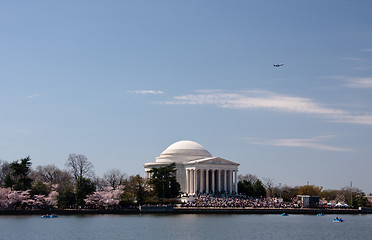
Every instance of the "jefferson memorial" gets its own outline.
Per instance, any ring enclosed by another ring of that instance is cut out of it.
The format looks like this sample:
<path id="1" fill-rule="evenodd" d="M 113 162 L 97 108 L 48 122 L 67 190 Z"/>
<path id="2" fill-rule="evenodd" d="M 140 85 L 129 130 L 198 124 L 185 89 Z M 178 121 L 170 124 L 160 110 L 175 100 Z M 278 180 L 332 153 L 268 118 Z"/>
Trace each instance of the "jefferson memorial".
<path id="1" fill-rule="evenodd" d="M 144 164 L 145 172 L 145 178 L 147 179 L 151 177 L 150 169 L 154 168 L 161 167 L 174 163 L 176 164 L 176 176 L 177 180 L 181 186 L 181 192 L 189 194 L 204 193 L 237 193 L 238 182 L 237 177 L 239 164 L 219 157 L 213 157 L 204 147 L 197 143 L 192 141 L 179 141 L 174 143 L 162 152 L 159 157 L 156 157 L 156 162 L 148 163 Z"/>

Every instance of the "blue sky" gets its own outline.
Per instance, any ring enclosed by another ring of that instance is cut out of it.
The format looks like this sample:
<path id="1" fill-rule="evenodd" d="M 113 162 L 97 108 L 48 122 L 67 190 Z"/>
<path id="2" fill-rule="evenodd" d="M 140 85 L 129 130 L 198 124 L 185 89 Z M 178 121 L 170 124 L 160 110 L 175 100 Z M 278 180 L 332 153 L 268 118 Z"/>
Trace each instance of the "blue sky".
<path id="1" fill-rule="evenodd" d="M 371 193 L 372 119 L 372 3 L 368 1 L 285 1 L 15 1 L 0 2 L 0 159 L 11 162 L 30 155 L 34 166 L 53 164 L 63 169 L 69 153 L 83 154 L 94 164 L 96 173 L 100 176 L 109 169 L 117 168 L 129 174 L 143 174 L 143 164 L 152 161 L 171 144 L 180 140 L 193 140 L 204 146 L 211 154 L 240 163 L 240 173 L 272 178 L 276 184 L 298 185 L 315 184 L 330 190 L 352 185 Z M 277 63 L 285 63 L 281 68 L 272 67 Z"/>

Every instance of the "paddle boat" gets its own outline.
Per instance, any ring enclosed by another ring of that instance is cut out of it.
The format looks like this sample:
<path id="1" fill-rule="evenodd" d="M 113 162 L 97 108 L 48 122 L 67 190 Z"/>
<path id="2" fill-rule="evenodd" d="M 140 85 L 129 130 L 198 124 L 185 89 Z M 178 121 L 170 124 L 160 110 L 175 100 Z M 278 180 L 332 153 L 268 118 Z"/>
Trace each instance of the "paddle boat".
<path id="1" fill-rule="evenodd" d="M 318 213 L 317 216 L 323 216 L 323 213 Z"/>
<path id="2" fill-rule="evenodd" d="M 286 213 L 282 213 L 281 216 L 288 216 L 288 214 Z"/>
<path id="3" fill-rule="evenodd" d="M 42 215 L 41 218 L 57 218 L 59 217 L 55 214 L 44 214 L 46 215 Z"/>
<path id="4" fill-rule="evenodd" d="M 342 222 L 345 221 L 341 218 L 337 217 L 332 221 L 335 222 Z"/>

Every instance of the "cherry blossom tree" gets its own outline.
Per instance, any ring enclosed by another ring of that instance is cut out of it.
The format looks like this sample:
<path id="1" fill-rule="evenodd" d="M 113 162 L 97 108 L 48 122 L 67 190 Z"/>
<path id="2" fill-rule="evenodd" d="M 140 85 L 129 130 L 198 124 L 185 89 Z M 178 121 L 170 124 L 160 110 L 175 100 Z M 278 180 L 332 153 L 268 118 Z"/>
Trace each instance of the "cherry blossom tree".
<path id="1" fill-rule="evenodd" d="M 106 187 L 101 191 L 97 191 L 92 194 L 88 195 L 85 201 L 88 206 L 89 207 L 94 208 L 107 209 L 114 208 L 119 205 L 120 197 L 123 192 L 123 188 L 124 187 L 120 186 L 115 189 L 111 187 Z"/>

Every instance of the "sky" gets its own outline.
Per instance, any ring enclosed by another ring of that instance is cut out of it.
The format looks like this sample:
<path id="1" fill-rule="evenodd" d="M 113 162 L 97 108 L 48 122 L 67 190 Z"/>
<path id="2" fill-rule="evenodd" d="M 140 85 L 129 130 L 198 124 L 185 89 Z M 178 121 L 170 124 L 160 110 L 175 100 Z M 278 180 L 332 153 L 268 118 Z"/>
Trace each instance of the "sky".
<path id="1" fill-rule="evenodd" d="M 171 143 L 182 140 L 191 140 L 199 143 L 213 155 L 240 163 L 239 174 L 255 174 L 260 178 L 271 178 L 276 185 L 300 186 L 308 184 L 321 186 L 325 189 L 340 189 L 352 185 L 368 193 L 372 192 L 371 178 L 372 160 L 372 2 L 368 0 L 257 1 L 188 0 L 90 1 L 0 1 L 0 160 L 11 162 L 30 156 L 33 167 L 53 164 L 64 170 L 69 153 L 83 154 L 94 164 L 96 175 L 101 176 L 110 169 L 117 168 L 130 175 L 144 174 L 143 164 L 154 161 Z M 279 63 L 284 63 L 282 67 L 273 67 Z"/>

